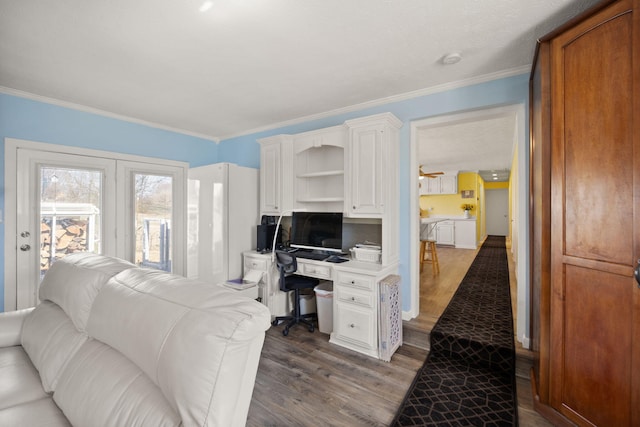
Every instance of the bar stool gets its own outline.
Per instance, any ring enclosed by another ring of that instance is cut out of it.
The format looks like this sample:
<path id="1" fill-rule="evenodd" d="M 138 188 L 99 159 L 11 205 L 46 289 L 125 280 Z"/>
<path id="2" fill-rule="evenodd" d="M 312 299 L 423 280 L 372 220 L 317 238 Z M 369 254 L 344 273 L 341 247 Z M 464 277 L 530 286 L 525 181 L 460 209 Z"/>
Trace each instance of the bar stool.
<path id="1" fill-rule="evenodd" d="M 433 275 L 439 274 L 439 265 L 436 247 L 436 241 L 432 240 L 420 240 L 420 273 L 423 269 L 423 264 L 426 262 L 431 262 Z M 427 257 L 425 256 L 430 255 Z"/>

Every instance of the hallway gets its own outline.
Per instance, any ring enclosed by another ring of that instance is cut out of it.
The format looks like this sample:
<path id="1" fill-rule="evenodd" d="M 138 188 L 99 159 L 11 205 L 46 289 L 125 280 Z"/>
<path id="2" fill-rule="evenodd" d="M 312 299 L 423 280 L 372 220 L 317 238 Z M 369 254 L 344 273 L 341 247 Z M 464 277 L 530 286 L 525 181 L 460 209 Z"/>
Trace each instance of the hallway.
<path id="1" fill-rule="evenodd" d="M 429 334 L 434 325 L 445 309 L 474 259 L 479 250 L 459 249 L 443 246 L 438 246 L 438 257 L 440 265 L 440 274 L 433 277 L 430 264 L 426 263 L 421 274 L 420 293 L 420 312 L 418 316 L 410 321 L 404 321 L 404 343 L 427 349 L 429 345 Z M 518 389 L 518 406 L 520 426 L 548 427 L 553 425 L 533 410 L 533 402 L 529 374 L 533 355 L 530 351 L 523 349 L 520 343 L 516 340 L 516 352 L 517 356 L 516 373 L 516 378 Z M 517 314 L 515 267 L 510 253 L 508 251 L 509 270 L 514 328 Z"/>

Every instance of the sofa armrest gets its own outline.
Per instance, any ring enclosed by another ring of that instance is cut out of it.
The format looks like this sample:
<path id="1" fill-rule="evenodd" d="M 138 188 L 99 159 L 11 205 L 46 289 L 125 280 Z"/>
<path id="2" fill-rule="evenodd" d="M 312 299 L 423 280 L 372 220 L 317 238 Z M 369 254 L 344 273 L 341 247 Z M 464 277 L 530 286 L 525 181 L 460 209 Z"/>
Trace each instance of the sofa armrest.
<path id="1" fill-rule="evenodd" d="M 32 312 L 34 307 L 26 309 L 0 313 L 0 348 L 21 345 L 21 336 L 24 319 Z"/>

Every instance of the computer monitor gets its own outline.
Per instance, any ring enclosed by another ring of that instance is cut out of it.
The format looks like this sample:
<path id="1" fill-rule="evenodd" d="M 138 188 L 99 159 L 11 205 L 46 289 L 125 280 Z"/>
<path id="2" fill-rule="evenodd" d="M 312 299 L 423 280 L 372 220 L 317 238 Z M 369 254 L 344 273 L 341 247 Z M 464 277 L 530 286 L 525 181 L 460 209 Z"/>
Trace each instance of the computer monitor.
<path id="1" fill-rule="evenodd" d="M 294 212 L 292 215 L 292 220 L 290 240 L 290 246 L 296 248 L 332 252 L 342 252 L 342 227 L 343 213 L 311 212 Z"/>

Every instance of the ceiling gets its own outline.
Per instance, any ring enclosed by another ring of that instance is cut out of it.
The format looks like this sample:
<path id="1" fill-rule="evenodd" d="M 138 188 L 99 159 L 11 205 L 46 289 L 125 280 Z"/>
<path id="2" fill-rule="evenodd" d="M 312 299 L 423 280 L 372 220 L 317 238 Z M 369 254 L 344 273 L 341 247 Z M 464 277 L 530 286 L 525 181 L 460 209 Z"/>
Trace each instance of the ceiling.
<path id="1" fill-rule="evenodd" d="M 491 110 L 486 110 L 487 114 L 478 113 L 476 118 L 470 119 L 452 120 L 444 124 L 422 127 L 417 130 L 418 154 L 418 159 L 423 172 L 462 172 L 466 171 L 477 172 L 485 181 L 504 182 L 509 180 L 510 172 L 516 139 L 517 119 L 515 112 L 507 112 L 500 114 L 491 114 Z"/>
<path id="2" fill-rule="evenodd" d="M 27 96 L 100 112 L 216 140 L 408 97 L 452 85 L 529 71 L 536 39 L 597 1 L 587 0 L 215 0 L 210 10 L 199 12 L 202 0 L 121 0 L 99 1 L 75 0 L 0 0 L 0 90 L 5 93 Z M 453 51 L 462 55 L 462 62 L 444 66 L 442 58 Z M 495 135 L 488 123 L 484 123 L 482 132 Z M 465 129 L 464 135 L 478 131 Z"/>

